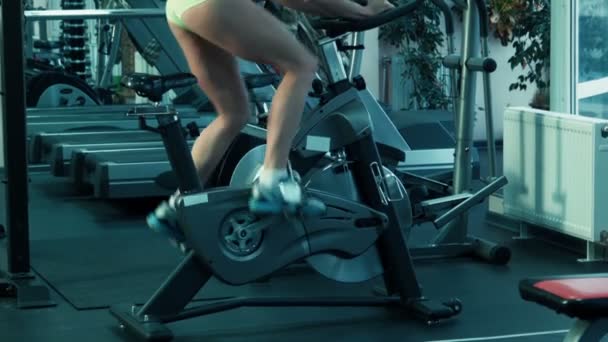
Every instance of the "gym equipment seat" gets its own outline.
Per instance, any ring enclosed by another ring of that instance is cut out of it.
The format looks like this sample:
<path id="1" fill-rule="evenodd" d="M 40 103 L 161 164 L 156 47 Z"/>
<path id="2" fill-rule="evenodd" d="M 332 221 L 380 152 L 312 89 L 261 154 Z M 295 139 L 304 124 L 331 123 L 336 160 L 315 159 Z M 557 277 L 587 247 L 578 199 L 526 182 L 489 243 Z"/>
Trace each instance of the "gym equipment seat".
<path id="1" fill-rule="evenodd" d="M 558 313 L 577 319 L 565 338 L 563 342 L 593 342 L 608 341 L 608 273 L 598 274 L 569 275 L 523 279 L 520 283 L 519 288 L 521 297 L 525 300 L 537 303 L 552 309 Z"/>

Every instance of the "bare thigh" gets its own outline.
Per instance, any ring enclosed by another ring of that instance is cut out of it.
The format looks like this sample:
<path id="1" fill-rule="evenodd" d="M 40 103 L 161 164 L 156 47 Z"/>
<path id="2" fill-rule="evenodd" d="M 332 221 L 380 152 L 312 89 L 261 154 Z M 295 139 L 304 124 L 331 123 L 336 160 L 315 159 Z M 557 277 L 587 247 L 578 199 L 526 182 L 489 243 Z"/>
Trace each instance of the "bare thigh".
<path id="1" fill-rule="evenodd" d="M 308 50 L 296 39 L 282 22 L 260 7 L 256 5 L 250 0 L 208 0 L 203 3 L 188 10 L 183 14 L 182 19 L 189 29 L 204 39 L 241 58 L 255 62 L 272 64 L 276 65 L 285 71 L 298 70 L 303 67 L 316 68 L 316 60 Z"/>
<path id="2" fill-rule="evenodd" d="M 241 116 L 243 122 L 248 116 L 248 96 L 241 78 L 238 62 L 232 54 L 196 34 L 169 23 L 169 25 L 187 60 L 191 73 L 197 77 L 199 84 L 216 108 L 219 115 Z"/>

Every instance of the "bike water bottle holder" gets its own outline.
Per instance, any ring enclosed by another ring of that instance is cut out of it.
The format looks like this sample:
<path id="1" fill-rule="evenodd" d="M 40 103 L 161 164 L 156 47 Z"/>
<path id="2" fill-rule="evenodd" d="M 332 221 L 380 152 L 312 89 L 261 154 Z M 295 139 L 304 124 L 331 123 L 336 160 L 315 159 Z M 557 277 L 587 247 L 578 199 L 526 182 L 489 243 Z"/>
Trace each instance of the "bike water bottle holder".
<path id="1" fill-rule="evenodd" d="M 370 163 L 370 169 L 372 173 L 381 200 L 384 205 L 387 205 L 391 202 L 395 202 L 403 200 L 405 197 L 405 188 L 396 175 L 392 174 L 387 175 L 380 170 L 380 165 L 376 162 Z M 396 189 L 397 194 L 394 193 L 393 189 Z M 394 194 L 396 197 L 393 197 Z"/>

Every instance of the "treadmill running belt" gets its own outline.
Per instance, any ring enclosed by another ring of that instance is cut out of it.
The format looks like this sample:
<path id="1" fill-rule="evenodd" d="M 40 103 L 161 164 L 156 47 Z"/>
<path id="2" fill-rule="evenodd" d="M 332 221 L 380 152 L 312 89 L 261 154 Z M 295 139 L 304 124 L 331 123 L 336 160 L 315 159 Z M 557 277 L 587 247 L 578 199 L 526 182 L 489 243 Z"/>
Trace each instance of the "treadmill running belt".
<path id="1" fill-rule="evenodd" d="M 176 182 L 165 150 L 163 146 L 145 149 L 97 151 L 77 151 L 73 153 L 71 161 L 71 170 L 70 174 L 76 186 L 82 189 L 93 189 L 94 196 L 98 198 L 151 197 L 166 196 L 176 189 Z M 190 147 L 194 141 L 189 141 Z"/>

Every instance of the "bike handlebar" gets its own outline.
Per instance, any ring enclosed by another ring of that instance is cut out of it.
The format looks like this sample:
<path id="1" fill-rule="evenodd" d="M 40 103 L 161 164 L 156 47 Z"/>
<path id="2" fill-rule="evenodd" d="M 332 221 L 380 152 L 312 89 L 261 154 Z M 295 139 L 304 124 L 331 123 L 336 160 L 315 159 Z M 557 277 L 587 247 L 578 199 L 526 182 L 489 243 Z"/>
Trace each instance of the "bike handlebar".
<path id="1" fill-rule="evenodd" d="M 333 37 L 339 36 L 346 33 L 353 32 L 359 32 L 369 30 L 383 25 L 411 13 L 418 8 L 423 0 L 414 0 L 406 4 L 399 6 L 393 9 L 385 11 L 377 15 L 361 20 L 356 20 L 340 18 L 336 19 L 322 19 L 312 20 L 311 24 L 313 28 L 326 30 L 328 36 Z"/>

